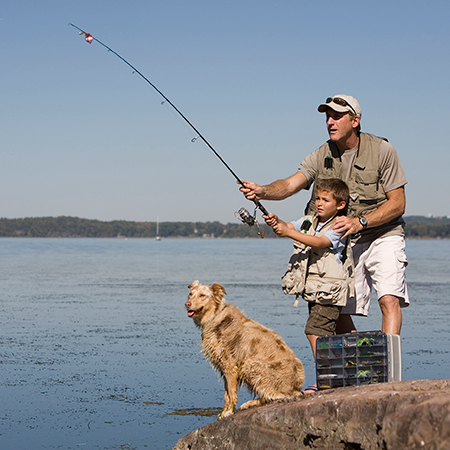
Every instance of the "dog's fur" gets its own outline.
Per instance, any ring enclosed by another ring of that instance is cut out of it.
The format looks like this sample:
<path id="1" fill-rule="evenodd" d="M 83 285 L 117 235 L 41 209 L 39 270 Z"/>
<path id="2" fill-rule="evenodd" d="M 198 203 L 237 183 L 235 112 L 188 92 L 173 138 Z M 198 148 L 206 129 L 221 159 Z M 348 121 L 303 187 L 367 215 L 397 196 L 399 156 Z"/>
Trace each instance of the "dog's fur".
<path id="1" fill-rule="evenodd" d="M 225 289 L 221 284 L 204 285 L 196 281 L 189 285 L 190 291 L 185 307 L 188 315 L 202 331 L 202 352 L 210 362 L 212 366 L 218 370 L 224 379 L 225 395 L 225 406 L 219 418 L 232 414 L 237 403 L 237 387 L 244 384 L 254 393 L 258 395 L 258 399 L 244 403 L 240 409 L 244 409 L 300 394 L 304 381 L 304 370 L 301 362 L 278 334 L 245 316 L 239 309 L 224 299 Z"/>

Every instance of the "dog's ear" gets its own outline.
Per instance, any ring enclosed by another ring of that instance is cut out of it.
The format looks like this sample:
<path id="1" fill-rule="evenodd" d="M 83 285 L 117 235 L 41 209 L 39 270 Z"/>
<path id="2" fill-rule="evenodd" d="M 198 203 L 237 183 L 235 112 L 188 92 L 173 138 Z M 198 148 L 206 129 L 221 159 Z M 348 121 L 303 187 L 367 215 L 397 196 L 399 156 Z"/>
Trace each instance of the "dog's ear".
<path id="1" fill-rule="evenodd" d="M 218 295 L 227 294 L 225 289 L 221 284 L 214 282 L 211 286 L 212 292 L 213 290 L 214 295 Z"/>
<path id="2" fill-rule="evenodd" d="M 200 284 L 198 280 L 196 280 L 192 282 L 188 287 L 190 289 L 191 289 L 199 285 Z"/>

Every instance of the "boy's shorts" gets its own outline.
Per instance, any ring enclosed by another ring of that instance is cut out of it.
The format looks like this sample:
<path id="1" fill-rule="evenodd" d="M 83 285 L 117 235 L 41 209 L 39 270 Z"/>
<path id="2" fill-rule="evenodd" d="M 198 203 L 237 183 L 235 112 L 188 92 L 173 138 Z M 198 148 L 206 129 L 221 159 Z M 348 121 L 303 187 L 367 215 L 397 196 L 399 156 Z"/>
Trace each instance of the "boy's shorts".
<path id="1" fill-rule="evenodd" d="M 305 328 L 305 335 L 326 336 L 334 335 L 337 320 L 343 307 L 334 305 L 323 305 L 311 302 L 308 302 L 309 316 Z"/>
<path id="2" fill-rule="evenodd" d="M 400 298 L 400 307 L 405 307 L 409 305 L 409 301 L 405 277 L 405 271 L 407 264 L 407 260 L 405 252 L 405 241 L 403 236 L 385 236 L 377 239 L 370 243 L 356 244 L 352 246 L 353 256 L 355 267 L 355 291 L 356 297 L 349 298 L 347 304 L 342 310 L 342 314 L 362 315 L 367 316 L 369 311 L 371 290 L 373 286 L 376 292 L 378 300 L 385 295 L 392 295 Z"/>

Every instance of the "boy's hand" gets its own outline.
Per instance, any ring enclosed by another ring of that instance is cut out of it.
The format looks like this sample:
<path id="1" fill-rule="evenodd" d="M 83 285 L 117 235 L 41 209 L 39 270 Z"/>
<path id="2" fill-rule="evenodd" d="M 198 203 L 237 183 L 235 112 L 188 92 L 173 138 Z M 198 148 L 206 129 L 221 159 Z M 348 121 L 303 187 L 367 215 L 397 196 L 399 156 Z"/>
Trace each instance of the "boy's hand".
<path id="1" fill-rule="evenodd" d="M 279 221 L 279 219 L 275 214 L 271 213 L 267 214 L 269 215 L 264 215 L 262 216 L 268 226 L 274 227 Z"/>
<path id="2" fill-rule="evenodd" d="M 288 237 L 290 228 L 288 226 L 284 221 L 279 220 L 277 224 L 273 226 L 273 229 L 276 234 L 281 237 Z"/>
<path id="3" fill-rule="evenodd" d="M 271 213 L 268 213 L 270 214 L 266 216 L 262 215 L 268 225 L 271 226 L 276 234 L 281 237 L 286 237 L 289 229 L 288 224 L 282 220 L 278 218 L 275 214 Z"/>

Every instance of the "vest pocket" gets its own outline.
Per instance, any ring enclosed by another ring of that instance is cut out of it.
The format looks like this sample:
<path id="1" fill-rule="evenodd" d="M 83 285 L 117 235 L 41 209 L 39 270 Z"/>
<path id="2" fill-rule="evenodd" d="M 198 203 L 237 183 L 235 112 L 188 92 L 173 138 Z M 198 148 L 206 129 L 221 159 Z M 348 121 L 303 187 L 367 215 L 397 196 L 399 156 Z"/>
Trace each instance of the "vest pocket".
<path id="1" fill-rule="evenodd" d="M 303 296 L 306 301 L 310 301 L 324 305 L 332 305 L 343 306 L 346 304 L 348 292 L 348 285 L 347 281 L 337 280 L 330 282 L 321 282 L 308 279 Z"/>
<path id="2" fill-rule="evenodd" d="M 355 171 L 355 181 L 358 183 L 370 185 L 371 184 L 377 184 L 378 182 L 378 171 L 376 170 L 369 170 L 365 169 L 367 170 L 359 170 Z"/>
<path id="3" fill-rule="evenodd" d="M 282 288 L 284 293 L 289 295 L 298 294 L 302 294 L 304 288 L 306 272 L 306 266 L 308 258 L 308 253 L 304 251 L 307 247 L 303 244 L 295 242 L 294 246 L 294 250 L 289 261 L 288 268 L 285 274 L 282 278 Z"/>

